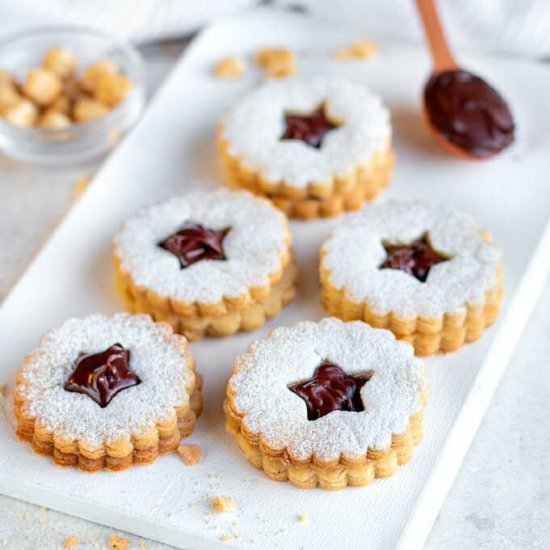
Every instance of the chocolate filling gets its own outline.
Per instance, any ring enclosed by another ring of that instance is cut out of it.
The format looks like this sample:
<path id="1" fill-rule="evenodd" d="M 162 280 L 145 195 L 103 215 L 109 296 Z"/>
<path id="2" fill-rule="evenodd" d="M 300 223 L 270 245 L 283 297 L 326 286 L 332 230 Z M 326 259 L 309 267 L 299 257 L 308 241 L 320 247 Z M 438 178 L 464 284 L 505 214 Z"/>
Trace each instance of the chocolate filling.
<path id="1" fill-rule="evenodd" d="M 359 412 L 365 409 L 361 398 L 360 391 L 364 384 L 372 377 L 372 373 L 357 375 L 348 374 L 340 367 L 325 360 L 316 370 L 312 378 L 289 386 L 290 390 L 302 398 L 306 402 L 308 421 L 316 420 L 334 411 L 342 411 Z"/>
<path id="2" fill-rule="evenodd" d="M 67 391 L 81 393 L 91 398 L 103 408 L 107 406 L 117 393 L 123 390 L 142 383 L 139 377 L 129 368 L 129 360 L 130 352 L 120 344 L 117 343 L 102 352 L 93 354 L 81 354 L 77 360 L 73 371 L 63 387 Z"/>

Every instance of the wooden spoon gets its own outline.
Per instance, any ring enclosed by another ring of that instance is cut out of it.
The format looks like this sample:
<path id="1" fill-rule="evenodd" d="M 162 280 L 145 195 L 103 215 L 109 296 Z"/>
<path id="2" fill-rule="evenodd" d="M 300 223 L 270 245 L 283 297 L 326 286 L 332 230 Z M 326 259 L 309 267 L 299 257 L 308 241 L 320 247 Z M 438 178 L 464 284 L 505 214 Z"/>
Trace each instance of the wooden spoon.
<path id="1" fill-rule="evenodd" d="M 429 128 L 436 141 L 453 154 L 468 158 L 483 159 L 491 157 L 509 146 L 514 140 L 515 124 L 507 103 L 497 91 L 480 77 L 461 68 L 455 60 L 448 46 L 435 6 L 435 0 L 416 0 L 433 61 L 432 73 L 424 89 L 424 112 Z"/>

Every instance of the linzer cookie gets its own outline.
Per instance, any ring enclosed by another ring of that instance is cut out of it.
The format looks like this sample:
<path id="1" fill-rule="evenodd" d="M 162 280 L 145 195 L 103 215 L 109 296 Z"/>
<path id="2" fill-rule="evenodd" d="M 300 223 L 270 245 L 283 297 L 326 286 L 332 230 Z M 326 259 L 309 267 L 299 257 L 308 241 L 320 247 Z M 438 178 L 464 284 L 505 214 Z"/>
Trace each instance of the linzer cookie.
<path id="1" fill-rule="evenodd" d="M 372 328 L 363 322 L 346 322 L 333 318 L 327 318 L 317 323 L 309 321 L 299 323 L 292 328 L 276 328 L 268 338 L 253 342 L 246 353 L 238 359 L 228 384 L 225 405 L 227 430 L 233 435 L 249 462 L 274 480 L 290 482 L 302 488 L 320 487 L 333 490 L 351 486 L 367 485 L 376 477 L 388 477 L 412 458 L 413 448 L 422 438 L 422 420 L 427 391 L 423 377 L 421 361 L 414 357 L 413 349 L 409 344 L 397 341 L 390 331 Z"/>
<path id="2" fill-rule="evenodd" d="M 256 194 L 268 197 L 278 207 L 290 216 L 304 219 L 336 215 L 345 210 L 359 209 L 365 201 L 373 198 L 388 183 L 394 158 L 391 146 L 391 126 L 388 112 L 379 99 L 363 86 L 340 79 L 318 78 L 310 80 L 293 78 L 267 83 L 249 94 L 227 113 L 218 128 L 217 141 L 226 179 L 234 187 L 248 189 Z"/>
<path id="3" fill-rule="evenodd" d="M 201 408 L 200 376 L 195 373 L 195 362 L 188 350 L 185 338 L 174 334 L 170 326 L 153 322 L 149 316 L 121 314 L 110 316 L 96 314 L 81 319 L 73 318 L 43 336 L 37 349 L 27 356 L 17 375 L 14 399 L 18 436 L 31 443 L 34 452 L 52 456 L 57 465 L 74 466 L 86 471 L 96 471 L 102 469 L 121 470 L 131 465 L 151 462 L 161 453 L 176 450 L 181 438 L 190 434 Z"/>
<path id="4" fill-rule="evenodd" d="M 203 336 L 224 336 L 240 330 L 252 330 L 262 325 L 294 297 L 296 272 L 291 250 L 291 236 L 286 217 L 267 201 L 244 191 L 217 190 L 192 192 L 146 210 L 127 222 L 115 239 L 113 252 L 117 287 L 128 311 L 148 313 L 156 320 L 168 322 L 175 331 L 194 341 Z"/>
<path id="5" fill-rule="evenodd" d="M 502 295 L 502 276 L 501 253 L 491 242 L 491 235 L 479 227 L 472 217 L 446 206 L 414 201 L 390 201 L 366 207 L 343 222 L 322 246 L 320 271 L 323 305 L 333 315 L 345 320 L 363 320 L 375 327 L 389 328 L 398 338 L 411 342 L 419 356 L 456 350 L 466 342 L 477 340 L 485 327 L 494 322 L 497 316 Z"/>

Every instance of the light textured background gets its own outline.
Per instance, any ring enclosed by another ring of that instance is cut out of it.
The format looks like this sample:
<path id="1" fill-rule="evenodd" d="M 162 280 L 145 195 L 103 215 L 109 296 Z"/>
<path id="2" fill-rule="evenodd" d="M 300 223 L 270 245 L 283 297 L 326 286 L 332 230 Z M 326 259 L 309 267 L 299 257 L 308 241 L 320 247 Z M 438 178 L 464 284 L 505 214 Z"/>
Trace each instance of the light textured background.
<path id="1" fill-rule="evenodd" d="M 550 319 L 550 285 L 547 285 L 525 334 L 503 379 L 426 545 L 426 550 L 464 550 L 550 548 L 550 459 L 547 454 L 550 443 L 550 406 L 547 399 L 550 394 Z M 43 170 L 25 167 L 0 157 L 0 300 L 74 199 L 73 186 L 78 177 L 93 171 L 94 165 L 61 170 Z M 106 548 L 108 537 L 113 530 L 0 496 L 0 548 L 23 550 L 40 549 L 47 550 L 61 548 L 64 536 L 73 534 L 79 536 L 79 549 Z M 145 51 L 151 90 L 156 88 L 177 57 L 180 47 L 152 48 Z M 131 548 L 138 549 L 143 542 L 147 549 L 168 549 L 163 545 L 130 536 Z"/>

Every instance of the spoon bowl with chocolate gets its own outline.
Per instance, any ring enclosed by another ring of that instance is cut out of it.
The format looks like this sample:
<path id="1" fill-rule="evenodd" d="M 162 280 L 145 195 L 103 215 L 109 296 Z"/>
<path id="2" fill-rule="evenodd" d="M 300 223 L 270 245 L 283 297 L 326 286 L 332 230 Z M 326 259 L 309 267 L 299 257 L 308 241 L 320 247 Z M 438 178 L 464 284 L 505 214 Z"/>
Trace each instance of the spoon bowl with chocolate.
<path id="1" fill-rule="evenodd" d="M 430 77 L 424 89 L 423 102 L 424 114 L 429 128 L 436 141 L 447 150 L 456 155 L 472 159 L 487 159 L 501 152 L 513 143 L 515 131 L 514 119 L 507 103 L 499 92 L 482 78 L 460 67 L 455 60 L 446 41 L 433 0 L 417 0 L 417 5 L 432 56 L 434 66 Z"/>

